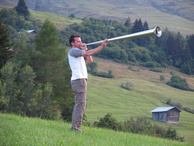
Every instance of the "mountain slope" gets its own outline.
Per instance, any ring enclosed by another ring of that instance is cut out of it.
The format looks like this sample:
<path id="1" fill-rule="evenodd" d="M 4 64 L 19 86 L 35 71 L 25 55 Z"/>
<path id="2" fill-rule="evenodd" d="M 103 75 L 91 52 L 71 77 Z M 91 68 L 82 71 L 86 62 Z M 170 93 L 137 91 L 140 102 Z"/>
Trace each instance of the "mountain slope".
<path id="1" fill-rule="evenodd" d="M 184 35 L 188 35 L 194 33 L 194 2 L 189 0 L 184 1 L 182 0 L 164 0 L 166 1 L 160 0 L 155 1 L 153 0 L 114 0 L 110 1 L 106 0 L 93 0 L 89 1 L 85 0 L 80 1 L 80 0 L 69 1 L 65 0 L 56 1 L 52 0 L 47 1 L 45 0 L 25 0 L 29 8 L 33 10 L 47 12 L 55 13 L 66 16 L 71 15 L 69 14 L 74 13 L 76 17 L 80 18 L 89 17 L 93 17 L 107 19 L 115 19 L 124 22 L 129 16 L 133 22 L 137 19 L 141 18 L 143 21 L 147 21 L 151 29 L 157 25 L 161 26 L 164 30 L 167 27 L 172 31 L 180 32 Z M 13 7 L 17 5 L 17 0 L 1 0 L 0 5 L 11 6 Z"/>
<path id="2" fill-rule="evenodd" d="M 145 68 L 133 66 L 133 70 L 129 70 L 127 65 L 119 64 L 111 61 L 98 58 L 94 58 L 95 61 L 98 61 L 98 71 L 105 71 L 112 70 L 115 77 L 114 79 L 107 79 L 93 76 L 89 75 L 88 85 L 88 89 L 87 104 L 86 113 L 89 122 L 93 122 L 97 120 L 97 117 L 102 117 L 108 112 L 112 113 L 119 121 L 127 120 L 131 117 L 136 117 L 140 116 L 145 117 L 151 119 L 151 115 L 150 111 L 158 106 L 170 106 L 164 103 L 169 99 L 176 102 L 180 103 L 182 107 L 187 107 L 193 109 L 194 101 L 194 92 L 184 91 L 173 88 L 166 85 L 165 83 L 167 81 L 171 78 L 170 71 L 174 72 L 184 78 L 186 78 L 191 88 L 194 88 L 194 80 L 193 76 L 182 74 L 174 69 L 169 69 L 163 68 L 163 73 L 158 73 L 152 72 Z M 194 120 L 193 114 L 183 111 L 182 110 L 179 125 L 174 125 L 172 126 L 179 130 L 181 135 L 185 136 L 186 141 L 193 143 Z M 58 21 L 62 20 L 62 16 L 57 16 L 53 14 L 49 14 L 41 12 L 34 12 L 32 13 L 37 19 L 44 20 L 45 16 L 53 18 L 59 17 Z M 132 92 L 125 90 L 120 87 L 121 83 L 125 83 L 127 81 L 133 83 L 134 89 Z M 165 82 L 163 82 L 159 81 L 160 75 L 165 75 Z M 72 20 L 64 18 L 63 22 L 69 21 L 70 24 L 77 19 L 70 21 Z M 155 123 L 160 124 L 165 127 L 169 126 L 168 124 L 159 122 Z M 55 24 L 57 20 L 53 20 Z"/>
<path id="3" fill-rule="evenodd" d="M 112 79 L 100 78 L 102 77 L 89 76 L 88 82 L 87 105 L 86 112 L 87 118 L 89 122 L 93 122 L 98 120 L 98 117 L 104 117 L 104 115 L 108 113 L 112 113 L 115 118 L 119 121 L 123 121 L 131 118 L 132 117 L 144 117 L 152 119 L 152 114 L 149 112 L 157 107 L 167 107 L 166 101 L 169 99 L 183 107 L 187 107 L 193 109 L 194 101 L 194 92 L 185 91 L 173 88 L 165 84 L 171 78 L 170 72 L 173 72 L 182 77 L 186 79 L 189 84 L 191 88 L 194 88 L 194 80 L 193 76 L 182 74 L 174 69 L 161 68 L 163 73 L 158 73 L 150 71 L 146 68 L 133 66 L 133 70 L 129 70 L 127 65 L 116 63 L 109 60 L 98 58 L 94 58 L 98 65 L 98 71 L 108 72 L 108 70 L 112 70 L 113 75 L 116 77 Z M 158 124 L 164 127 L 172 126 L 178 130 L 182 136 L 185 136 L 186 141 L 194 143 L 193 136 L 194 138 L 194 118 L 193 114 L 186 112 L 181 109 L 180 117 L 180 121 L 178 125 L 167 124 L 162 122 L 153 122 Z M 129 91 L 124 89 L 120 87 L 121 83 L 131 82 L 134 87 L 134 91 Z M 160 75 L 164 75 L 166 81 L 160 81 Z"/>

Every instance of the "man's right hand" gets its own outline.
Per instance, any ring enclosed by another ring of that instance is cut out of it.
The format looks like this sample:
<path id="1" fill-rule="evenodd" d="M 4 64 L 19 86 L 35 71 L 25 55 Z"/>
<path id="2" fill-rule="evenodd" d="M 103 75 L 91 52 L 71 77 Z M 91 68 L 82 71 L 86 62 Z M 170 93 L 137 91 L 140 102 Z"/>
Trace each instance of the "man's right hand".
<path id="1" fill-rule="evenodd" d="M 107 42 L 108 39 L 105 39 L 102 43 L 101 45 L 104 47 L 105 47 L 111 42 Z"/>
<path id="2" fill-rule="evenodd" d="M 81 44 L 80 47 L 82 50 L 88 50 L 86 44 Z"/>

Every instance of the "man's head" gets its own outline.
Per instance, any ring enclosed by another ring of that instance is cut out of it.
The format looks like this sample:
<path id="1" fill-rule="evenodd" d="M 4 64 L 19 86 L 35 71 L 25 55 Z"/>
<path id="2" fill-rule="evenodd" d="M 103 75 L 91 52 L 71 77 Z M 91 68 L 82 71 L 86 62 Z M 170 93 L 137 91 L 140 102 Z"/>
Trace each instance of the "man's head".
<path id="1" fill-rule="evenodd" d="M 69 39 L 69 42 L 72 47 L 75 47 L 80 48 L 81 43 L 82 44 L 81 40 L 81 36 L 79 35 L 71 35 Z"/>

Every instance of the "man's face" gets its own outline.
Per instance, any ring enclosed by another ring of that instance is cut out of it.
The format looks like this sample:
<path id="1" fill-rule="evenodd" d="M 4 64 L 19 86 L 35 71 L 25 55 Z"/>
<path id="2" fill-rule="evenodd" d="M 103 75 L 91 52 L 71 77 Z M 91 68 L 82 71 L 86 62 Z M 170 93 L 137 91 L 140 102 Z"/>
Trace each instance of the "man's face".
<path id="1" fill-rule="evenodd" d="M 77 48 L 81 49 L 81 43 L 82 45 L 81 38 L 79 37 L 75 37 L 74 39 L 75 41 L 71 43 L 73 45 L 71 46 Z"/>

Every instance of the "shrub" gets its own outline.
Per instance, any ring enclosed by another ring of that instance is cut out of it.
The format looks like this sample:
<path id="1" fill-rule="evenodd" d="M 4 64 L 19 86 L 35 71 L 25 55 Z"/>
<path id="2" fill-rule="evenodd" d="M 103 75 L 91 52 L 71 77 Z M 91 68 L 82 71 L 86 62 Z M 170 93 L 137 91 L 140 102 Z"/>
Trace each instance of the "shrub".
<path id="1" fill-rule="evenodd" d="M 191 65 L 188 63 L 184 63 L 181 67 L 181 72 L 185 73 L 189 75 L 192 75 Z"/>
<path id="2" fill-rule="evenodd" d="M 129 65 L 128 69 L 131 70 L 133 70 L 133 66 L 131 65 Z"/>
<path id="3" fill-rule="evenodd" d="M 111 116 L 113 115 L 109 113 L 104 117 L 99 119 L 99 122 L 94 122 L 94 125 L 98 127 L 106 128 L 115 130 L 119 131 L 128 132 L 139 134 L 146 134 L 146 135 L 158 137 L 171 139 L 176 140 L 183 142 L 184 141 L 184 137 L 180 137 L 175 129 L 173 129 L 170 127 L 167 129 L 163 129 L 165 128 L 155 125 L 153 126 L 149 120 L 145 118 L 139 117 L 135 120 L 132 118 L 129 120 L 122 122 L 118 123 L 116 119 Z"/>
<path id="4" fill-rule="evenodd" d="M 194 114 L 194 110 L 191 109 L 187 107 L 183 107 L 181 103 L 177 102 L 172 102 L 171 99 L 168 99 L 166 102 L 166 104 L 173 106 L 175 106 L 180 109 L 184 110 L 190 113 Z"/>
<path id="5" fill-rule="evenodd" d="M 161 69 L 157 69 L 153 68 L 154 69 L 150 69 L 150 71 L 157 72 L 163 73 L 162 72 L 162 70 Z"/>
<path id="6" fill-rule="evenodd" d="M 187 107 L 182 108 L 186 111 L 191 113 L 194 114 L 194 110 L 191 109 Z"/>
<path id="7" fill-rule="evenodd" d="M 162 75 L 160 75 L 160 81 L 164 81 L 165 79 L 166 78 Z"/>
<path id="8" fill-rule="evenodd" d="M 109 70 L 108 73 L 104 72 L 91 72 L 92 75 L 106 78 L 114 78 L 114 75 L 113 75 L 111 70 Z"/>
<path id="9" fill-rule="evenodd" d="M 170 127 L 169 127 L 166 132 L 166 134 L 165 138 L 172 139 L 173 140 L 177 140 L 182 142 L 186 141 L 184 139 L 184 137 L 180 137 L 175 129 L 173 129 Z"/>
<path id="10" fill-rule="evenodd" d="M 146 63 L 145 66 L 148 67 L 152 68 L 156 67 L 156 66 L 155 62 L 150 61 Z"/>
<path id="11" fill-rule="evenodd" d="M 99 119 L 99 122 L 94 122 L 94 125 L 98 127 L 101 127 L 111 129 L 116 130 L 119 124 L 118 123 L 116 119 L 112 117 L 112 114 L 111 113 L 107 113 L 109 114 L 105 115 L 105 117 Z"/>
<path id="12" fill-rule="evenodd" d="M 128 90 L 133 91 L 134 88 L 133 83 L 129 82 L 125 82 L 127 83 L 122 83 L 120 87 L 121 87 Z"/>
<path id="13" fill-rule="evenodd" d="M 87 64 L 87 68 L 88 72 L 94 73 L 92 72 L 97 72 L 97 68 L 98 66 L 97 62 L 91 62 L 93 63 L 89 63 Z"/>
<path id="14" fill-rule="evenodd" d="M 177 74 L 171 71 L 170 73 L 172 76 Z"/>
<path id="15" fill-rule="evenodd" d="M 187 79 L 183 79 L 181 78 L 177 75 L 173 75 L 171 78 L 172 79 L 168 82 L 167 83 L 168 85 L 179 89 L 185 90 L 189 90 L 189 91 L 193 89 L 190 89 L 188 84 L 186 80 Z"/>
<path id="16" fill-rule="evenodd" d="M 134 133 L 135 131 L 135 120 L 133 118 L 129 118 L 131 119 L 123 122 L 124 123 L 119 123 L 119 125 L 117 129 L 119 131 L 127 132 L 131 132 Z"/>

